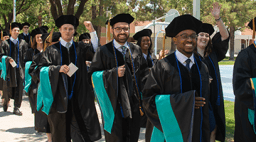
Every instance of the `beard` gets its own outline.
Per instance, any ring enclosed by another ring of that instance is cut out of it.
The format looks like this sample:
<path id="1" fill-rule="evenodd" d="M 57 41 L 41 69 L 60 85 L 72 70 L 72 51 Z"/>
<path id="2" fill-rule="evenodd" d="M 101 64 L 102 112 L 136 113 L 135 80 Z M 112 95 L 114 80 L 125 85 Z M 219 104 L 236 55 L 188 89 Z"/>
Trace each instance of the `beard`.
<path id="1" fill-rule="evenodd" d="M 130 35 L 124 34 L 118 34 L 116 36 L 113 32 L 113 38 L 119 43 L 124 43 L 128 40 L 129 36 Z M 124 38 L 120 38 L 121 35 L 124 35 L 126 37 Z"/>

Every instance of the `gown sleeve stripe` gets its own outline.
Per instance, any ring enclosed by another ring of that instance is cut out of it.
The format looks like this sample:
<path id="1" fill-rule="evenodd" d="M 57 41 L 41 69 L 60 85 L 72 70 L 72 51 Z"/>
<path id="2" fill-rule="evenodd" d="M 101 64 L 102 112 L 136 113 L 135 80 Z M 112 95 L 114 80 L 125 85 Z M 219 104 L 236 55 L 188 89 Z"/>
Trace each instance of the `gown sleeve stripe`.
<path id="1" fill-rule="evenodd" d="M 42 67 L 40 71 L 40 80 L 38 88 L 37 101 L 37 111 L 39 111 L 43 105 L 42 111 L 46 113 L 48 115 L 53 102 L 53 97 L 51 85 L 49 75 L 49 67 Z"/>
<path id="2" fill-rule="evenodd" d="M 31 85 L 32 78 L 29 73 L 29 69 L 32 63 L 32 61 L 28 61 L 27 63 L 26 61 L 25 68 L 25 85 L 24 89 L 26 93 L 28 93 L 30 85 Z"/>
<path id="3" fill-rule="evenodd" d="M 95 93 L 101 109 L 103 116 L 104 126 L 104 130 L 111 134 L 111 132 L 115 116 L 113 107 L 112 106 L 111 102 L 105 89 L 103 79 L 103 72 L 105 71 L 97 71 L 92 74 L 92 82 L 94 90 Z"/>
<path id="4" fill-rule="evenodd" d="M 2 77 L 5 81 L 6 79 L 7 73 L 6 64 L 6 60 L 7 56 L 2 56 L 2 68 L 1 79 Z"/>

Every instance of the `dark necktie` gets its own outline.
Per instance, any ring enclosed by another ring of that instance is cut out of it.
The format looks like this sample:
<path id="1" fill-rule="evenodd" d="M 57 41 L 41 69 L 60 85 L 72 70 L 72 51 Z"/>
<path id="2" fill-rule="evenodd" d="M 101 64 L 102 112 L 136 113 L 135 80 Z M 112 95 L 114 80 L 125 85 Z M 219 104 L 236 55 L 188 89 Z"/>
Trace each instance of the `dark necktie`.
<path id="1" fill-rule="evenodd" d="M 190 72 L 190 65 L 189 67 L 191 60 L 192 59 L 188 59 L 184 62 L 186 62 L 186 67 Z"/>
<path id="2" fill-rule="evenodd" d="M 123 46 L 121 47 L 124 60 L 125 60 L 125 56 L 126 48 L 127 47 Z"/>

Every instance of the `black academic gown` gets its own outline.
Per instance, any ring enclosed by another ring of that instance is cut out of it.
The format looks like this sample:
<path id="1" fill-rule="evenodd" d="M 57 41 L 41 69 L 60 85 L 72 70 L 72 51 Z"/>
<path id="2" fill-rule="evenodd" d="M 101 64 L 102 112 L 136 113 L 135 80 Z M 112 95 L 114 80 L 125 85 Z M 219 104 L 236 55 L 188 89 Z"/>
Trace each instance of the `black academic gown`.
<path id="1" fill-rule="evenodd" d="M 162 131 L 162 127 L 158 116 L 155 103 L 155 99 L 156 95 L 161 94 L 181 95 L 180 84 L 180 78 L 174 53 L 172 53 L 163 59 L 157 62 L 153 67 L 150 72 L 143 91 L 143 107 L 152 125 L 147 125 L 147 130 L 148 135 L 146 135 L 146 142 L 150 142 L 151 137 L 151 133 L 154 125 L 157 128 Z M 200 142 L 200 132 L 202 131 L 202 142 L 210 142 L 209 115 L 208 109 L 209 93 L 209 74 L 206 65 L 197 58 L 196 59 L 201 73 L 202 81 L 202 97 L 206 98 L 206 103 L 202 109 L 203 116 L 200 109 L 195 109 L 194 114 L 193 128 L 192 141 L 195 142 Z M 193 64 L 189 72 L 187 68 L 178 61 L 180 67 L 182 82 L 182 94 L 193 95 L 196 90 L 195 96 L 199 96 L 200 92 L 200 82 L 198 70 L 196 64 Z M 177 114 L 183 113 L 176 118 L 179 123 L 181 128 L 187 127 L 188 128 L 187 124 L 179 122 L 185 119 L 182 118 L 185 116 L 184 112 L 180 112 L 178 108 L 176 111 L 180 113 Z M 202 129 L 200 129 L 200 125 L 202 122 Z M 184 107 L 184 104 L 180 104 L 181 107 Z M 193 106 L 185 106 L 186 107 L 190 108 Z"/>
<path id="2" fill-rule="evenodd" d="M 100 71 L 104 71 L 103 74 L 104 86 L 112 105 L 115 115 L 114 121 L 112 129 L 111 134 L 104 130 L 105 136 L 105 140 L 108 142 L 137 142 L 138 140 L 140 129 L 140 115 L 139 104 L 140 100 L 136 89 L 135 82 L 132 70 L 132 64 L 129 55 L 128 49 L 125 56 L 125 62 L 122 53 L 115 49 L 117 57 L 118 65 L 119 66 L 125 65 L 126 70 L 124 77 L 118 77 L 117 67 L 114 53 L 113 41 L 101 46 L 96 52 L 89 70 L 89 75 L 92 75 L 93 72 Z M 135 72 L 138 82 L 138 86 L 140 86 L 140 75 L 139 77 L 140 70 L 140 66 L 142 55 L 140 48 L 136 44 L 128 43 L 131 51 L 135 66 Z M 131 110 L 123 113 L 125 115 L 131 113 L 132 118 L 129 117 L 125 118 L 122 117 L 120 104 L 124 110 Z M 126 106 L 123 104 L 129 104 Z"/>
<path id="3" fill-rule="evenodd" d="M 53 141 L 58 142 L 70 141 L 71 137 L 74 142 L 79 141 L 95 141 L 101 138 L 101 132 L 99 122 L 96 111 L 94 101 L 94 96 L 91 91 L 90 85 L 88 85 L 87 67 L 85 63 L 86 60 L 91 60 L 94 54 L 93 47 L 85 44 L 81 44 L 75 43 L 76 50 L 77 56 L 77 67 L 79 68 L 76 73 L 76 79 L 75 81 L 73 97 L 69 100 L 68 97 L 71 93 L 74 76 L 69 77 L 65 74 L 59 72 L 61 64 L 60 44 L 62 49 L 62 65 L 69 65 L 71 62 L 75 64 L 75 57 L 74 44 L 70 47 L 69 51 L 63 46 L 59 43 L 56 44 L 48 47 L 43 54 L 39 64 L 39 68 L 46 66 L 50 66 L 50 71 L 49 73 L 51 86 L 54 100 L 52 104 L 50 112 L 48 116 L 48 123 L 49 121 Z M 64 83 L 64 79 L 67 83 Z"/>
<path id="4" fill-rule="evenodd" d="M 9 39 L 7 40 L 2 42 L 1 47 L 2 48 L 1 55 L 5 55 L 12 58 L 18 65 L 18 55 L 17 53 L 19 52 L 19 68 L 12 68 L 10 64 L 8 63 L 7 63 L 9 67 L 8 71 L 13 70 L 12 73 L 12 74 L 7 73 L 7 78 L 16 78 L 14 79 L 7 79 L 7 81 L 4 81 L 3 90 L 3 96 L 5 99 L 5 103 L 8 103 L 9 99 L 12 98 L 14 99 L 14 107 L 18 107 L 19 108 L 21 106 L 23 91 L 24 84 L 23 86 L 24 79 L 24 75 L 25 63 L 24 59 L 26 54 L 27 48 L 28 50 L 28 45 L 23 39 L 19 39 L 19 51 L 16 49 L 18 49 L 16 44 L 15 46 L 14 43 Z M 11 50 L 11 54 L 10 53 Z"/>
<path id="5" fill-rule="evenodd" d="M 218 62 L 224 59 L 227 51 L 228 50 L 229 38 L 225 40 L 223 40 L 222 42 L 220 32 L 216 33 L 212 40 L 213 49 L 209 56 L 203 59 L 201 56 L 201 58 L 203 62 L 207 65 L 209 72 L 210 75 L 213 79 L 210 85 L 210 101 L 212 108 L 210 107 L 213 111 L 217 128 L 216 135 L 216 140 L 223 142 L 225 141 L 225 135 L 226 131 L 225 126 L 226 126 L 225 119 L 224 102 L 223 97 L 223 93 L 219 68 Z M 218 88 L 219 90 L 219 95 L 218 92 Z"/>
<path id="6" fill-rule="evenodd" d="M 28 33 L 27 37 L 26 35 L 25 37 L 23 33 L 21 33 L 20 35 L 19 33 L 19 37 L 18 35 L 19 39 L 23 39 L 24 40 L 29 44 L 30 44 L 30 38 L 32 38 L 30 34 Z"/>
<path id="7" fill-rule="evenodd" d="M 142 91 L 146 82 L 149 73 L 154 64 L 158 61 L 155 56 L 152 56 L 151 54 L 151 58 L 150 58 L 149 54 L 145 60 L 144 55 L 143 58 L 140 59 L 142 60 L 141 63 L 140 68 L 141 72 L 140 73 L 141 83 L 140 90 Z M 148 116 L 144 115 L 141 118 L 141 127 L 144 128 L 146 127 L 147 121 L 147 117 Z M 153 59 L 153 64 L 152 62 Z"/>
<path id="8" fill-rule="evenodd" d="M 256 135 L 254 132 L 253 127 L 249 121 L 248 116 L 248 109 L 251 109 L 255 111 L 254 109 L 253 96 L 253 92 L 250 80 L 250 78 L 255 78 L 256 76 L 256 50 L 253 44 L 252 44 L 238 54 L 234 67 L 233 74 L 233 88 L 235 96 L 235 131 L 234 138 L 235 142 L 255 142 L 256 140 Z"/>
<path id="9" fill-rule="evenodd" d="M 39 80 L 37 76 L 36 78 L 38 79 L 32 79 L 34 78 L 35 78 L 33 73 L 31 72 L 34 72 L 35 68 L 38 64 L 40 59 L 41 54 L 39 50 L 30 48 L 26 53 L 25 62 L 30 61 L 32 61 L 32 63 L 29 69 L 29 74 L 30 74 L 32 78 L 31 84 L 29 90 L 27 94 L 29 98 L 30 105 L 31 107 L 32 113 L 34 113 L 34 118 L 35 130 L 39 132 L 43 132 L 50 133 L 50 128 L 49 124 L 47 120 L 47 115 L 40 110 L 41 111 L 37 111 L 37 92 Z"/>

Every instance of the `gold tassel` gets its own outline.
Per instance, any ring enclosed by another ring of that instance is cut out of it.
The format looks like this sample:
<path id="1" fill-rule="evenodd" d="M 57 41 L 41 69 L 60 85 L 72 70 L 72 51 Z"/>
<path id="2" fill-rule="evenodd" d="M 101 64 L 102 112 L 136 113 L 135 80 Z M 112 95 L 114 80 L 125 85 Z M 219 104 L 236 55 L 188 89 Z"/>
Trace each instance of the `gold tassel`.
<path id="1" fill-rule="evenodd" d="M 111 41 L 110 27 L 110 18 L 108 21 L 107 34 L 107 40 L 110 41 Z"/>
<path id="2" fill-rule="evenodd" d="M 252 82 L 252 78 L 250 78 L 250 79 L 252 90 L 255 90 L 253 80 Z"/>
<path id="3" fill-rule="evenodd" d="M 255 37 L 255 19 L 254 21 L 255 17 L 252 21 L 253 21 L 253 34 L 252 38 L 254 41 Z"/>
<path id="4" fill-rule="evenodd" d="M 165 39 L 166 37 L 164 33 L 163 40 L 163 46 L 162 53 L 163 51 L 162 55 L 163 56 L 159 58 L 161 59 L 165 57 Z"/>
<path id="5" fill-rule="evenodd" d="M 50 33 L 46 39 L 45 38 L 44 45 L 44 52 L 48 46 L 47 44 L 47 40 L 50 44 L 49 45 L 52 43 L 52 38 L 54 30 L 54 29 L 53 27 Z"/>
<path id="6" fill-rule="evenodd" d="M 3 37 L 3 31 L 1 31 L 1 40 L 3 41 L 4 40 Z"/>
<path id="7" fill-rule="evenodd" d="M 140 115 L 143 116 L 144 115 L 144 111 L 143 113 L 141 106 L 139 106 L 140 111 Z"/>

